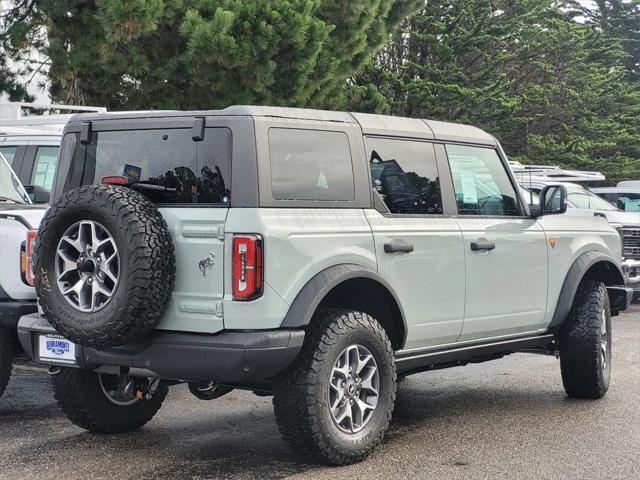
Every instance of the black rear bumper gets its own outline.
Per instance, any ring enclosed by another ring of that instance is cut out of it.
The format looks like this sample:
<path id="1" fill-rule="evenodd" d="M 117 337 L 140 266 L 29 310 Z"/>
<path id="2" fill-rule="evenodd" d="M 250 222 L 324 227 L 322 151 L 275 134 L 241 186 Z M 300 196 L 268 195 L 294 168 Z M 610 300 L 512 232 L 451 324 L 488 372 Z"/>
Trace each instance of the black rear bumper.
<path id="1" fill-rule="evenodd" d="M 37 312 L 37 303 L 36 299 L 31 301 L 0 301 L 0 326 L 1 326 L 11 329 L 16 329 L 19 320 L 22 316 Z"/>
<path id="2" fill-rule="evenodd" d="M 298 354 L 304 341 L 304 330 L 253 330 L 249 331 L 225 331 L 212 335 L 192 334 L 157 331 L 139 341 L 107 350 L 99 350 L 89 347 L 77 346 L 76 359 L 79 367 L 94 370 L 98 369 L 107 371 L 111 367 L 129 367 L 133 374 L 188 381 L 213 381 L 235 385 L 249 385 L 267 381 L 288 366 Z M 38 314 L 23 316 L 18 325 L 18 336 L 23 347 L 30 357 L 37 360 L 38 333 L 56 333 L 46 319 Z"/>

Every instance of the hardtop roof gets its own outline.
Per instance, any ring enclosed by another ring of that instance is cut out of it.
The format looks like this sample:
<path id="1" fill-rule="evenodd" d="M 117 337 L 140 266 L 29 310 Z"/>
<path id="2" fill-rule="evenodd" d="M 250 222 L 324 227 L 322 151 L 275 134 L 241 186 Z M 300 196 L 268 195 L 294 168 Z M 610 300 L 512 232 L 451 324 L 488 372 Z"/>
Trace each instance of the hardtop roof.
<path id="1" fill-rule="evenodd" d="M 219 110 L 179 111 L 170 110 L 162 111 L 152 111 L 110 112 L 98 114 L 75 114 L 68 123 L 75 123 L 105 120 L 162 118 L 204 116 L 236 116 L 269 117 L 342 123 L 349 124 L 357 124 L 362 128 L 363 134 L 395 136 L 431 139 L 444 141 L 476 143 L 491 146 L 497 146 L 497 141 L 493 136 L 474 126 L 440 121 L 383 115 L 311 109 L 267 106 L 248 106 L 238 105 Z"/>

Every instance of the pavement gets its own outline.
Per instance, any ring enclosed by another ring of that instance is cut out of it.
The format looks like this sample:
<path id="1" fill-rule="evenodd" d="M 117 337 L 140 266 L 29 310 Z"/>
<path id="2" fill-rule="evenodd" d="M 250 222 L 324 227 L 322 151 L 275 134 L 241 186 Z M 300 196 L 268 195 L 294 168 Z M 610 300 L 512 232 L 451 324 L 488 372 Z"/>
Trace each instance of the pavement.
<path id="1" fill-rule="evenodd" d="M 69 423 L 55 405 L 48 378 L 42 369 L 31 364 L 19 365 L 5 395 L 0 400 L 0 479 L 179 479 L 242 479 L 267 478 L 318 479 L 386 479 L 390 478 L 451 479 L 640 479 L 640 308 L 615 318 L 613 331 L 614 351 L 611 387 L 605 399 L 594 401 L 569 400 L 562 387 L 558 362 L 555 358 L 522 353 L 487 363 L 418 374 L 404 380 L 399 387 L 394 420 L 383 445 L 363 463 L 335 469 L 308 464 L 290 451 L 281 439 L 274 421 L 271 399 L 239 390 L 211 402 L 196 400 L 184 385 L 173 387 L 160 413 L 145 427 L 136 433 L 114 436 L 89 434 Z"/>

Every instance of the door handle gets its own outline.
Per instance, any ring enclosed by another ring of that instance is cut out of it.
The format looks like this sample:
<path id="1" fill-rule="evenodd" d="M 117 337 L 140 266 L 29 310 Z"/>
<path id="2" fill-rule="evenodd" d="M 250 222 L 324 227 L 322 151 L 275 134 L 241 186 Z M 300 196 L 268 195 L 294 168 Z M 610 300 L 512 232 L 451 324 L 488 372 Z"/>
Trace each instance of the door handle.
<path id="1" fill-rule="evenodd" d="M 471 250 L 476 251 L 487 250 L 492 250 L 496 248 L 495 242 L 487 240 L 486 238 L 480 238 L 475 241 L 471 242 L 470 246 Z"/>
<path id="2" fill-rule="evenodd" d="M 406 242 L 402 240 L 395 240 L 390 243 L 384 243 L 384 253 L 393 253 L 402 252 L 406 253 L 413 252 L 414 248 L 413 244 Z"/>

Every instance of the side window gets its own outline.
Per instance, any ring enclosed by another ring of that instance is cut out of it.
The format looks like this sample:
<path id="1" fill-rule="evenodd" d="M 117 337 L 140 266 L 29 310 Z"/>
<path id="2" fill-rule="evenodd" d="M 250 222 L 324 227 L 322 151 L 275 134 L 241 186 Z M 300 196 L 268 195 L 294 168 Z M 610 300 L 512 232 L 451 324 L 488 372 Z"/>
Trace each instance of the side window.
<path id="1" fill-rule="evenodd" d="M 458 214 L 463 215 L 519 216 L 518 197 L 505 169 L 495 149 L 455 145 L 447 145 L 446 148 L 453 180 Z"/>
<path id="2" fill-rule="evenodd" d="M 4 146 L 0 147 L 0 154 L 2 154 L 5 158 L 9 164 L 11 166 L 12 166 L 13 160 L 17 150 L 17 147 L 13 146 Z"/>
<path id="3" fill-rule="evenodd" d="M 59 147 L 49 146 L 38 147 L 36 154 L 30 183 L 51 190 L 53 184 L 59 151 Z"/>
<path id="4" fill-rule="evenodd" d="M 271 128 L 269 132 L 269 143 L 272 193 L 276 200 L 315 200 L 346 201 L 353 200 L 355 196 L 354 177 L 350 148 L 347 135 L 343 132 L 299 129 Z"/>
<path id="5" fill-rule="evenodd" d="M 91 136 L 91 143 L 85 146 L 76 141 L 64 190 L 87 184 L 98 183 L 106 176 L 124 176 L 151 200 L 160 204 L 230 203 L 231 139 L 231 131 L 225 128 L 207 128 L 203 142 L 193 142 L 191 129 L 185 128 L 164 129 L 115 131 L 95 131 Z M 198 148 L 199 160 L 196 154 Z"/>
<path id="6" fill-rule="evenodd" d="M 618 208 L 627 211 L 636 212 L 640 212 L 640 193 L 634 193 L 629 192 L 629 193 L 620 193 L 617 199 Z"/>
<path id="7" fill-rule="evenodd" d="M 438 171 L 433 144 L 424 142 L 367 137 L 366 141 L 367 153 L 370 163 L 373 188 L 380 194 L 391 213 L 396 214 L 442 214 L 443 210 Z"/>

